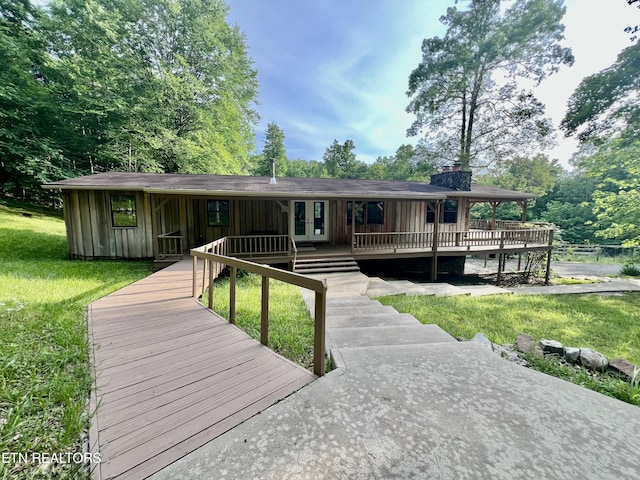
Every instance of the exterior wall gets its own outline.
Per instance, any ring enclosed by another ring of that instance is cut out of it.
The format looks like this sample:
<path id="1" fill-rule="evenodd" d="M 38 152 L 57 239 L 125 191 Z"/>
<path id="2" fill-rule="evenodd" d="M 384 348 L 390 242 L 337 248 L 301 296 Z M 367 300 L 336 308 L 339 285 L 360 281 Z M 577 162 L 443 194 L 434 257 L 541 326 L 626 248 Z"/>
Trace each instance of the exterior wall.
<path id="1" fill-rule="evenodd" d="M 196 197 L 158 196 L 154 201 L 157 210 L 156 216 L 160 233 L 170 233 L 179 232 L 183 237 L 183 245 L 185 249 L 193 248 L 226 236 L 245 235 L 264 233 L 284 234 L 288 233 L 286 209 L 284 212 L 279 203 L 273 200 L 255 200 L 251 199 L 233 200 L 227 197 Z M 229 200 L 229 226 L 210 227 L 208 223 L 207 200 Z"/>
<path id="2" fill-rule="evenodd" d="M 395 232 L 433 232 L 434 223 L 427 223 L 427 201 L 394 201 L 385 201 L 384 224 L 380 225 L 356 225 L 356 233 Z M 332 244 L 350 244 L 352 234 L 352 224 L 347 222 L 348 200 L 337 200 L 330 203 L 332 228 L 330 232 L 330 240 Z M 439 223 L 439 232 L 467 230 L 469 221 L 468 203 L 465 198 L 452 197 L 453 200 L 458 200 L 458 214 L 456 223 Z"/>
<path id="3" fill-rule="evenodd" d="M 150 213 L 151 208 L 149 196 L 139 192 L 115 191 L 65 190 L 63 194 L 64 202 L 64 211 L 67 234 L 68 253 L 71 258 L 153 258 L 153 237 Z M 112 223 L 110 198 L 111 194 L 134 195 L 136 200 L 136 207 L 137 227 L 113 227 Z"/>
<path id="4" fill-rule="evenodd" d="M 195 197 L 145 194 L 141 192 L 86 190 L 63 190 L 69 257 L 74 258 L 152 258 L 158 250 L 157 234 L 179 233 L 183 238 L 183 248 L 187 250 L 226 236 L 258 234 L 289 234 L 288 201 L 252 199 L 232 199 L 220 197 Z M 393 200 L 384 202 L 384 223 L 377 225 L 356 225 L 356 231 L 368 233 L 387 232 L 433 232 L 433 223 L 427 223 L 427 203 L 423 201 L 403 201 Z M 329 202 L 329 244 L 342 245 L 351 243 L 351 223 L 347 221 L 347 210 L 350 200 L 334 200 Z M 137 227 L 112 227 L 110 199 L 111 194 L 135 195 L 136 201 Z M 229 227 L 208 227 L 207 204 L 208 199 L 229 200 Z M 466 199 L 458 197 L 458 221 L 454 224 L 439 224 L 440 232 L 466 230 L 468 226 L 468 208 Z"/>

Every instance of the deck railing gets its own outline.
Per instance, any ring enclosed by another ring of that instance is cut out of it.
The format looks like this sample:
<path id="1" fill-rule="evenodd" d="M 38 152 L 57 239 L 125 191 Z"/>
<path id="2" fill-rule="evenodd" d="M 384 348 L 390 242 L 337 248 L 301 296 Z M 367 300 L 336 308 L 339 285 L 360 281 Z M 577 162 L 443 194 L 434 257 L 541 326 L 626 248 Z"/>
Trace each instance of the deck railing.
<path id="1" fill-rule="evenodd" d="M 409 249 L 413 248 L 428 249 L 432 248 L 433 244 L 433 233 L 429 232 L 387 232 L 383 233 L 356 233 L 354 239 L 353 250 L 393 250 L 394 252 L 400 249 Z"/>
<path id="2" fill-rule="evenodd" d="M 549 228 L 550 224 L 543 222 L 527 222 L 507 220 L 496 220 L 494 221 L 490 219 L 470 219 L 470 229 L 487 230 L 503 230 L 526 229 L 545 228 Z"/>
<path id="3" fill-rule="evenodd" d="M 228 237 L 191 250 L 191 255 L 193 259 L 193 298 L 199 298 L 208 289 L 207 305 L 209 309 L 213 309 L 214 287 L 214 280 L 226 266 L 230 266 L 230 284 L 229 321 L 235 324 L 236 310 L 236 275 L 239 268 L 262 276 L 261 325 L 260 340 L 262 344 L 268 345 L 269 316 L 269 282 L 271 278 L 315 291 L 314 330 L 314 373 L 319 376 L 324 375 L 325 365 L 325 329 L 326 295 L 327 286 L 325 281 L 314 279 L 298 274 L 262 265 L 232 257 L 227 255 Z M 197 278 L 199 266 L 199 259 L 203 260 L 203 289 L 199 291 Z"/>
<path id="4" fill-rule="evenodd" d="M 236 256 L 250 257 L 273 255 L 286 255 L 288 256 L 292 254 L 292 238 L 288 235 L 247 235 L 243 236 L 227 236 L 228 249 L 229 255 Z"/>
<path id="5" fill-rule="evenodd" d="M 178 232 L 171 232 L 173 233 L 158 234 L 158 246 L 159 258 L 162 259 L 169 257 L 173 257 L 182 256 L 183 252 L 183 236 Z"/>
<path id="6" fill-rule="evenodd" d="M 490 230 L 449 231 L 437 233 L 437 247 L 466 247 L 468 251 L 475 246 L 489 247 L 493 246 L 501 248 L 508 246 L 521 245 L 525 248 L 534 245 L 550 245 L 552 228 L 535 228 L 533 229 Z M 402 249 L 418 249 L 432 251 L 434 247 L 433 233 L 429 232 L 416 233 L 404 232 L 396 232 L 394 233 L 356 233 L 354 237 L 353 252 L 368 250 L 387 250 L 395 252 Z"/>

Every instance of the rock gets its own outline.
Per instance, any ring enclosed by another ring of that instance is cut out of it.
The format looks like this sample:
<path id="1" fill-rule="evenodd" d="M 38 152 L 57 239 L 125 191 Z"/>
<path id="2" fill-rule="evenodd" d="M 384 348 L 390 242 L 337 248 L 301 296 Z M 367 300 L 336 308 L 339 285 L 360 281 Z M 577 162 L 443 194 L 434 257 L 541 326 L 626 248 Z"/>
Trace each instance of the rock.
<path id="1" fill-rule="evenodd" d="M 494 351 L 500 355 L 501 357 L 506 359 L 513 363 L 527 367 L 529 364 L 514 351 L 512 346 L 493 344 Z"/>
<path id="2" fill-rule="evenodd" d="M 481 333 L 477 333 L 471 340 L 473 342 L 479 343 L 488 347 L 492 349 L 492 343 L 485 335 Z"/>
<path id="3" fill-rule="evenodd" d="M 534 348 L 533 353 L 533 357 L 537 359 L 541 359 L 544 358 L 544 354 L 540 346 L 536 345 Z"/>
<path id="4" fill-rule="evenodd" d="M 628 379 L 632 378 L 637 368 L 639 370 L 635 365 L 628 361 L 623 359 L 617 359 L 609 362 L 609 369 L 613 374 L 617 375 L 626 376 Z"/>
<path id="5" fill-rule="evenodd" d="M 564 357 L 566 361 L 570 363 L 574 363 L 578 362 L 580 355 L 581 350 L 580 348 L 570 347 L 565 347 L 565 352 Z"/>
<path id="6" fill-rule="evenodd" d="M 523 353 L 533 353 L 535 346 L 535 339 L 533 336 L 526 334 L 519 334 L 516 339 L 516 349 Z"/>
<path id="7" fill-rule="evenodd" d="M 553 340 L 540 339 L 539 343 L 541 348 L 544 353 L 551 354 L 564 355 L 564 347 L 560 342 Z"/>
<path id="8" fill-rule="evenodd" d="M 607 357 L 602 354 L 601 353 L 588 348 L 581 348 L 580 351 L 580 357 L 579 357 L 581 364 L 587 368 L 594 370 L 602 370 L 606 369 L 609 363 Z"/>

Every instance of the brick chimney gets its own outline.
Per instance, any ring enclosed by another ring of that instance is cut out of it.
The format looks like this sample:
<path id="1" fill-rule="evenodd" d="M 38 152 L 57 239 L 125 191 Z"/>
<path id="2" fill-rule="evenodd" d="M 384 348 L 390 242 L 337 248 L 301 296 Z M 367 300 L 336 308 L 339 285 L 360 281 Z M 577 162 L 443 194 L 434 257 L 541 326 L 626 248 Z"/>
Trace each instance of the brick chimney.
<path id="1" fill-rule="evenodd" d="M 430 182 L 431 185 L 444 187 L 459 191 L 470 191 L 472 174 L 471 171 L 464 171 L 460 168 L 463 166 L 459 163 L 453 164 L 453 171 L 448 167 L 444 168 L 442 173 L 432 175 Z"/>

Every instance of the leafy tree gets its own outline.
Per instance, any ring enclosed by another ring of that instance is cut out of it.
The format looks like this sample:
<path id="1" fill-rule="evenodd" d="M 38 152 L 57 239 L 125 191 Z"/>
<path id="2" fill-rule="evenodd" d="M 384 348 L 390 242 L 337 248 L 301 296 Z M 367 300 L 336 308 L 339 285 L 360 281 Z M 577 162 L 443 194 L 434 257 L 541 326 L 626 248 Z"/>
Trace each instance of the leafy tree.
<path id="1" fill-rule="evenodd" d="M 598 243 L 595 234 L 596 230 L 595 223 L 597 219 L 593 211 L 594 205 L 592 197 L 597 183 L 595 179 L 580 171 L 576 171 L 570 174 L 566 174 L 559 179 L 552 191 L 537 199 L 534 206 L 530 210 L 531 218 L 553 223 L 560 228 L 561 238 L 565 241 L 573 244 L 592 243 Z"/>
<path id="2" fill-rule="evenodd" d="M 0 3 L 0 194 L 12 194 L 30 198 L 41 196 L 40 184 L 68 175 L 70 169 L 61 151 L 56 132 L 62 125 L 56 110 L 56 86 L 53 80 L 55 72 L 50 68 L 46 46 L 41 27 L 43 12 L 24 0 L 7 0 Z"/>
<path id="3" fill-rule="evenodd" d="M 285 136 L 283 130 L 274 122 L 268 124 L 265 134 L 264 146 L 262 152 L 255 169 L 255 175 L 270 176 L 272 173 L 271 161 L 275 161 L 275 171 L 278 176 L 286 176 L 288 173 L 288 162 L 284 142 Z"/>
<path id="4" fill-rule="evenodd" d="M 52 49 L 60 70 L 68 72 L 72 82 L 68 94 L 73 114 L 69 120 L 75 131 L 66 149 L 85 169 L 98 170 L 120 169 L 193 173 L 241 173 L 246 167 L 253 144 L 252 128 L 257 117 L 251 106 L 257 91 L 256 74 L 247 55 L 242 34 L 224 21 L 229 8 L 221 1 L 192 0 L 179 2 L 175 0 L 57 0 L 52 3 L 50 29 L 53 34 Z"/>
<path id="5" fill-rule="evenodd" d="M 362 178 L 367 170 L 367 165 L 356 159 L 355 148 L 355 143 L 351 140 L 347 139 L 343 144 L 341 144 L 335 139 L 331 146 L 326 149 L 323 158 L 324 164 L 327 172 L 330 177 L 339 178 Z"/>
<path id="6" fill-rule="evenodd" d="M 498 173 L 487 183 L 507 189 L 524 192 L 534 193 L 538 195 L 544 195 L 553 190 L 558 178 L 565 172 L 556 159 L 551 160 L 547 157 L 543 155 L 538 155 L 532 158 L 520 157 L 500 162 Z M 483 183 L 487 180 L 487 176 L 483 176 Z"/>
<path id="7" fill-rule="evenodd" d="M 314 160 L 310 161 L 299 159 L 289 160 L 287 169 L 287 173 L 289 177 L 310 178 L 323 178 L 328 176 L 324 163 Z"/>
<path id="8" fill-rule="evenodd" d="M 544 107 L 531 92 L 519 89 L 516 82 L 521 77 L 539 83 L 563 64 L 571 65 L 573 61 L 571 50 L 560 46 L 564 29 L 561 20 L 566 10 L 561 0 L 531 0 L 515 2 L 509 8 L 503 9 L 501 0 L 469 0 L 469 10 L 461 10 L 451 6 L 441 20 L 448 30 L 443 38 L 435 37 L 422 41 L 422 63 L 410 74 L 408 94 L 411 98 L 407 111 L 416 114 L 417 118 L 408 131 L 410 135 L 426 134 L 428 141 L 424 142 L 434 153 L 449 162 L 460 161 L 465 168 L 490 163 L 532 146 L 544 146 L 548 144 L 552 130 L 550 121 L 543 117 Z"/>
<path id="9" fill-rule="evenodd" d="M 627 129 L 626 135 L 636 136 L 640 130 L 640 106 L 637 101 L 637 97 L 640 93 L 640 75 L 638 75 L 638 66 L 640 62 L 640 42 L 624 49 L 618 56 L 614 64 L 600 72 L 583 79 L 568 101 L 568 109 L 561 123 L 561 127 L 568 136 L 576 134 L 581 141 L 596 140 L 613 136 L 622 133 Z"/>
<path id="10" fill-rule="evenodd" d="M 543 155 L 538 155 L 532 158 L 520 157 L 500 162 L 493 168 L 492 172 L 478 177 L 478 182 L 483 184 L 496 186 L 505 189 L 544 195 L 552 191 L 560 176 L 564 173 L 564 169 L 559 165 L 557 160 L 551 160 Z M 500 205 L 497 210 L 497 217 L 506 220 L 520 220 L 522 216 L 522 208 L 513 202 L 507 202 Z M 473 211 L 474 216 L 478 218 L 491 218 L 493 214 L 492 207 L 486 204 L 478 204 Z M 536 200 L 532 207 L 538 204 Z"/>
<path id="11" fill-rule="evenodd" d="M 390 157 L 378 157 L 374 163 L 370 165 L 366 173 L 366 178 L 375 179 L 410 180 L 428 180 L 430 175 L 436 172 L 436 168 L 434 163 L 430 162 L 421 155 L 423 151 L 420 147 L 416 148 L 411 145 L 401 145 L 397 150 L 394 156 Z"/>
<path id="12" fill-rule="evenodd" d="M 627 246 L 635 246 L 640 245 L 640 192 L 640 141 L 636 140 L 630 142 L 623 138 L 618 138 L 608 142 L 599 149 L 598 153 L 589 158 L 583 159 L 581 165 L 586 170 L 587 174 L 597 180 L 596 188 L 593 194 L 594 206 L 593 210 L 597 218 L 596 225 L 598 229 L 596 236 L 622 243 Z"/>

